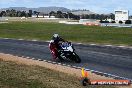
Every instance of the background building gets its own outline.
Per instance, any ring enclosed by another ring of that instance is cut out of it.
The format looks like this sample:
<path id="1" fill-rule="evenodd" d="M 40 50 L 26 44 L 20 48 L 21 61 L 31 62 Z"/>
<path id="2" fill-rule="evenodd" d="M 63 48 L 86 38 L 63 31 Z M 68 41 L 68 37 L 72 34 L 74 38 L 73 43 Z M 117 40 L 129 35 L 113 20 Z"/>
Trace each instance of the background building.
<path id="1" fill-rule="evenodd" d="M 125 21 L 129 19 L 129 11 L 127 10 L 115 10 L 115 22 L 118 23 L 119 23 L 119 21 L 125 22 Z"/>

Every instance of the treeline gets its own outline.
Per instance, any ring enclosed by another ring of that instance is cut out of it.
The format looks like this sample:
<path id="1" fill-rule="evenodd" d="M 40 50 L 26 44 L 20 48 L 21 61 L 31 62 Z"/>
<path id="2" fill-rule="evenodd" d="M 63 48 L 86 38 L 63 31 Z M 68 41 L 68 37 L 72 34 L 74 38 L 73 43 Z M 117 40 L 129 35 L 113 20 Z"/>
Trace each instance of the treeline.
<path id="1" fill-rule="evenodd" d="M 60 11 L 54 12 L 56 11 L 51 11 L 50 13 L 46 14 L 42 12 L 40 12 L 34 11 L 33 14 L 36 15 L 37 19 L 40 15 L 44 17 L 45 16 L 49 16 L 49 19 L 52 15 L 53 16 L 56 18 L 60 18 L 73 19 L 79 20 L 80 18 L 80 16 L 75 15 L 69 12 L 64 13 Z"/>
<path id="2" fill-rule="evenodd" d="M 31 17 L 32 15 L 32 10 L 29 10 L 29 12 L 23 11 L 17 11 L 13 9 L 11 10 L 1 11 L 0 13 L 0 17 Z"/>
<path id="3" fill-rule="evenodd" d="M 83 19 L 96 19 L 100 20 L 113 19 L 114 20 L 115 19 L 115 15 L 112 13 L 110 14 L 106 14 L 108 15 L 102 14 L 95 14 L 83 15 L 80 17 Z"/>
<path id="4" fill-rule="evenodd" d="M 36 15 L 36 17 L 43 16 L 44 17 L 46 15 L 50 17 L 53 16 L 55 16 L 55 18 L 61 18 L 72 19 L 76 19 L 77 20 L 81 18 L 82 19 L 98 19 L 98 20 L 113 19 L 114 20 L 115 19 L 115 15 L 112 13 L 107 15 L 101 14 L 96 14 L 82 15 L 75 15 L 71 12 L 68 12 L 64 13 L 60 11 L 54 12 L 56 11 L 51 11 L 50 13 L 46 14 L 43 12 L 34 11 L 30 10 L 28 12 L 24 11 L 17 11 L 13 9 L 11 10 L 1 11 L 0 13 L 0 17 L 32 17 L 32 14 Z"/>
<path id="5" fill-rule="evenodd" d="M 67 18 L 80 19 L 80 18 L 83 19 L 95 19 L 102 20 L 109 19 L 113 19 L 114 20 L 115 19 L 115 15 L 112 13 L 107 15 L 101 14 L 102 15 L 98 14 L 94 14 L 84 15 L 75 15 L 71 13 L 73 12 L 65 13 L 60 12 L 62 11 L 58 11 L 56 12 L 52 11 L 48 14 L 51 16 L 54 16 L 58 18 Z"/>
<path id="6" fill-rule="evenodd" d="M 51 11 L 50 13 L 46 14 L 43 12 L 34 11 L 30 10 L 28 12 L 24 11 L 17 11 L 13 9 L 12 10 L 8 10 L 2 11 L 0 13 L 0 17 L 32 17 L 32 13 L 34 16 L 35 14 L 38 19 L 39 16 L 43 16 L 43 17 L 47 15 L 50 16 L 48 17 L 55 16 L 57 18 L 61 18 L 74 19 L 80 19 L 80 17 L 73 14 L 69 12 L 65 13 L 64 13 L 60 11 L 54 12 L 56 11 Z"/>
<path id="7" fill-rule="evenodd" d="M 49 14 L 49 16 L 55 16 L 56 18 L 60 18 L 73 19 L 80 19 L 80 17 L 71 13 L 71 12 L 64 13 L 60 11 L 55 12 L 53 11 L 52 10 Z"/>

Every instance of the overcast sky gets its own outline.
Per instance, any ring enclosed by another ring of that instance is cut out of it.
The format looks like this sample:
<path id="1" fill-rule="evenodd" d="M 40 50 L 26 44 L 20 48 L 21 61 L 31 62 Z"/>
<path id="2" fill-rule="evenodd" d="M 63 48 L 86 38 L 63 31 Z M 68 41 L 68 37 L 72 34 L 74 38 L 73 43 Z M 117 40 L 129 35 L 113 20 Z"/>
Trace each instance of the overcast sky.
<path id="1" fill-rule="evenodd" d="M 0 0 L 0 8 L 13 7 L 41 7 L 54 6 L 65 7 L 71 9 L 87 9 L 97 13 L 112 13 L 115 11 L 113 10 L 120 9 L 124 9 L 129 10 L 131 15 L 132 15 L 132 0 Z"/>

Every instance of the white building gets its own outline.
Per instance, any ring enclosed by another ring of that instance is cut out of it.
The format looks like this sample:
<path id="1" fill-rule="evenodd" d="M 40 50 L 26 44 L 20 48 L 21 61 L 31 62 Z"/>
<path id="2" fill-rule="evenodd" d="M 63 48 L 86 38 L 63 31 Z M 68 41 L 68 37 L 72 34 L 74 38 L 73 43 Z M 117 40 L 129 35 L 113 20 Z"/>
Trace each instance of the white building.
<path id="1" fill-rule="evenodd" d="M 125 22 L 125 21 L 129 19 L 129 11 L 127 10 L 115 10 L 115 22 L 118 23 L 119 23 L 119 21 Z"/>

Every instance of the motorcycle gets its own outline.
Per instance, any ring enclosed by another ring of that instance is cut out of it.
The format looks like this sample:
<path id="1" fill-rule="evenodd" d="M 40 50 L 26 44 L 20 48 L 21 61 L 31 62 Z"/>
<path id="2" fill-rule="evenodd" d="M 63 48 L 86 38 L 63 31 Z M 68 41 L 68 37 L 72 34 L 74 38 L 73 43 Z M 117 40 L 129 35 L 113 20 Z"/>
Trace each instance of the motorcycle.
<path id="1" fill-rule="evenodd" d="M 71 42 L 63 42 L 59 44 L 60 49 L 58 51 L 58 57 L 60 60 L 64 59 L 68 59 L 73 61 L 77 63 L 80 63 L 81 61 L 80 57 L 75 53 L 75 50 Z"/>

